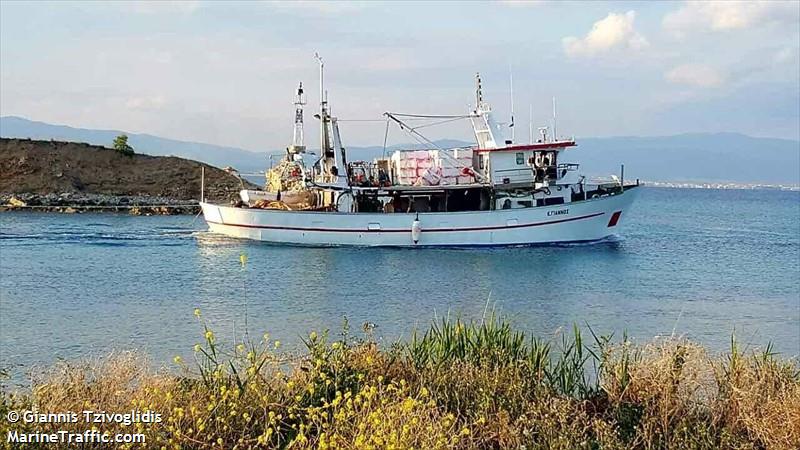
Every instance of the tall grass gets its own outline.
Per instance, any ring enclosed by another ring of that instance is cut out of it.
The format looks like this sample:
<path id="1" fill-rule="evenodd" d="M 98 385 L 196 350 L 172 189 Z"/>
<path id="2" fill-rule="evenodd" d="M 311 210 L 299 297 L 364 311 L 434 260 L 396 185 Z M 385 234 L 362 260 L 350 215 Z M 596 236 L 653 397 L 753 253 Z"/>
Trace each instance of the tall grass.
<path id="1" fill-rule="evenodd" d="M 312 332 L 304 340 L 305 352 L 298 356 L 281 352 L 279 343 L 266 335 L 259 340 L 222 345 L 197 310 L 203 333 L 202 343 L 195 346 L 193 361 L 175 360 L 177 369 L 153 371 L 147 360 L 137 353 L 115 353 L 105 358 L 77 363 L 59 363 L 35 378 L 29 392 L 1 394 L 0 411 L 32 409 L 47 413 L 90 409 L 110 411 L 151 410 L 163 414 L 160 424 L 102 425 L 101 430 L 110 433 L 140 431 L 149 438 L 143 448 L 408 449 L 800 449 L 800 373 L 797 362 L 774 353 L 771 346 L 759 352 L 742 350 L 734 339 L 725 355 L 710 355 L 703 347 L 683 339 L 663 339 L 636 346 L 626 338 L 594 335 L 586 341 L 578 326 L 553 341 L 531 336 L 496 315 L 477 322 L 446 318 L 413 333 L 409 341 L 381 350 L 369 334 L 354 340 L 346 323 L 341 336 Z M 85 428 L 84 424 L 12 424 L 0 420 L 0 432 L 5 437 L 9 431 L 30 432 Z M 6 448 L 38 448 L 34 445 L 4 444 Z"/>

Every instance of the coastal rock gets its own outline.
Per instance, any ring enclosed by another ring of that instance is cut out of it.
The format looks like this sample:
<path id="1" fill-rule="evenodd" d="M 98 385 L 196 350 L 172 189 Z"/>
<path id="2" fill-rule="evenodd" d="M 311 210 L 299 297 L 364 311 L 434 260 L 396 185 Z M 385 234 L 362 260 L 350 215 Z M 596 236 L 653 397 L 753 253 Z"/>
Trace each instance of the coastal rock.
<path id="1" fill-rule="evenodd" d="M 197 214 L 199 207 L 201 165 L 205 170 L 205 196 L 209 201 L 227 204 L 232 199 L 237 199 L 240 188 L 254 189 L 258 187 L 221 170 L 198 162 L 174 157 L 157 157 L 141 154 L 127 157 L 112 149 L 80 143 L 0 138 L 0 205 L 5 205 L 2 210 L 12 211 L 27 210 L 61 212 L 125 212 L 135 215 L 148 215 Z"/>
<path id="2" fill-rule="evenodd" d="M 134 215 L 163 215 L 196 214 L 200 211 L 198 200 L 182 200 L 159 196 L 138 195 L 134 196 L 121 195 L 65 193 L 57 194 L 52 193 L 43 195 L 32 193 L 22 193 L 18 194 L 0 193 L 0 211 L 31 210 L 50 212 L 124 212 Z"/>
<path id="3" fill-rule="evenodd" d="M 7 205 L 12 206 L 19 207 L 23 207 L 27 206 L 26 202 L 23 201 L 15 197 L 11 197 L 8 201 Z"/>
<path id="4" fill-rule="evenodd" d="M 107 205 L 111 202 L 121 201 L 124 196 L 133 199 L 129 204 L 139 203 L 138 197 L 149 198 L 146 204 L 159 205 L 182 203 L 200 198 L 201 167 L 205 174 L 205 196 L 209 201 L 225 203 L 237 197 L 240 188 L 257 189 L 253 184 L 242 180 L 220 169 L 195 161 L 174 157 L 157 157 L 139 153 L 140 149 L 131 157 L 123 155 L 112 149 L 80 143 L 0 138 L 0 192 L 15 194 L 29 193 L 45 196 L 58 198 L 58 203 L 49 199 L 41 204 L 57 204 L 61 206 L 73 206 L 86 204 Z"/>

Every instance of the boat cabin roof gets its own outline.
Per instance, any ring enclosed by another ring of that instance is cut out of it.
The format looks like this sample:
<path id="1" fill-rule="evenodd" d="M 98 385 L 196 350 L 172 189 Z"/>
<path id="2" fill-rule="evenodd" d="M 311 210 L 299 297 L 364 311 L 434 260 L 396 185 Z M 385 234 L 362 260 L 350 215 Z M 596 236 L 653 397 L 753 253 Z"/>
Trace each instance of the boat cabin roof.
<path id="1" fill-rule="evenodd" d="M 565 140 L 567 141 L 562 141 L 517 145 L 513 145 L 497 148 L 475 149 L 476 152 L 495 152 L 512 151 L 516 152 L 520 151 L 541 150 L 562 150 L 566 148 L 575 146 L 577 145 L 574 140 Z"/>

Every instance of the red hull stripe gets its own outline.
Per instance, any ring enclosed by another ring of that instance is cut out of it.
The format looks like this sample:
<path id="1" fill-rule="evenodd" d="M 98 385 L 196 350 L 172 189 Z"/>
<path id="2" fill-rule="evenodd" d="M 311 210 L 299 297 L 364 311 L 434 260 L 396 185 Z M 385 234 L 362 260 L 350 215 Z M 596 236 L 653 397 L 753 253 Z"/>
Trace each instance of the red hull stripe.
<path id="1" fill-rule="evenodd" d="M 410 233 L 411 229 L 381 229 L 371 230 L 365 229 L 359 230 L 353 229 L 331 228 L 281 226 L 239 224 L 208 221 L 206 222 L 222 225 L 247 228 L 300 231 L 327 232 L 372 233 Z M 488 231 L 502 229 L 509 229 L 533 227 L 575 221 L 597 217 L 606 214 L 603 212 L 586 215 L 544 222 L 501 226 L 476 227 L 458 228 L 446 228 L 422 229 L 422 233 L 435 232 L 461 232 Z"/>
<path id="2" fill-rule="evenodd" d="M 622 211 L 617 211 L 612 214 L 607 227 L 612 227 L 616 226 L 620 217 Z"/>

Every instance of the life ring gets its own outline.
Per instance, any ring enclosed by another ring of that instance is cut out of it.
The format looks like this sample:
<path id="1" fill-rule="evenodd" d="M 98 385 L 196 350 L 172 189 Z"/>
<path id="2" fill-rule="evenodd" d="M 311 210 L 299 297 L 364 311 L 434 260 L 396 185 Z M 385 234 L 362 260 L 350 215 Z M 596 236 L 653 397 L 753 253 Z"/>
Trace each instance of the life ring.
<path id="1" fill-rule="evenodd" d="M 336 210 L 339 212 L 355 212 L 356 206 L 355 198 L 352 193 L 348 192 L 344 192 L 339 194 L 336 200 Z"/>
<path id="2" fill-rule="evenodd" d="M 592 194 L 591 198 L 594 199 L 599 198 L 600 196 L 599 194 L 595 193 L 596 194 Z"/>

